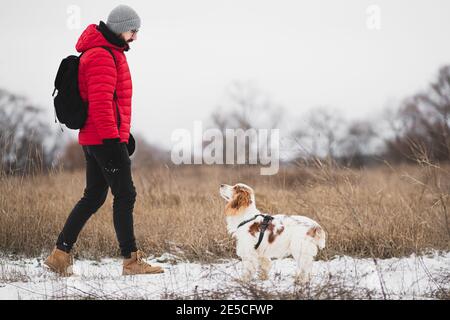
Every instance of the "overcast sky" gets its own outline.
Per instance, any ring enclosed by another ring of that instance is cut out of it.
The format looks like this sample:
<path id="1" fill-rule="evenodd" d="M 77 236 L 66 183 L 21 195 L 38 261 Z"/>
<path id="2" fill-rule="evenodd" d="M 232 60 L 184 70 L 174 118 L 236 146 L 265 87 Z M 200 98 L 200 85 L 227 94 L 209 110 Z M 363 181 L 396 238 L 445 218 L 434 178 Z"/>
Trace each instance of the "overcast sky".
<path id="1" fill-rule="evenodd" d="M 192 129 L 194 120 L 205 120 L 224 98 L 225 89 L 233 80 L 252 81 L 275 101 L 282 104 L 290 116 L 286 128 L 293 126 L 304 111 L 319 106 L 327 106 L 340 110 L 350 117 L 370 117 L 377 112 L 426 87 L 435 77 L 439 67 L 450 62 L 449 20 L 450 0 L 402 0 L 376 1 L 354 0 L 269 0 L 236 0 L 84 1 L 34 1 L 16 0 L 2 3 L 0 14 L 0 26 L 3 42 L 0 58 L 0 87 L 24 95 L 48 110 L 50 126 L 53 109 L 51 94 L 56 70 L 62 58 L 75 52 L 74 48 L 78 38 L 87 25 L 104 20 L 115 5 L 123 3 L 134 7 L 143 20 L 138 40 L 127 54 L 134 85 L 132 132 L 143 134 L 149 141 L 169 147 L 171 134 L 177 128 Z M 367 9 L 371 4 L 380 7 L 381 30 L 372 30 L 367 27 L 368 14 Z M 67 25 L 70 15 L 67 11 L 70 5 L 77 5 L 81 10 L 81 25 L 79 29 L 71 29 Z"/>

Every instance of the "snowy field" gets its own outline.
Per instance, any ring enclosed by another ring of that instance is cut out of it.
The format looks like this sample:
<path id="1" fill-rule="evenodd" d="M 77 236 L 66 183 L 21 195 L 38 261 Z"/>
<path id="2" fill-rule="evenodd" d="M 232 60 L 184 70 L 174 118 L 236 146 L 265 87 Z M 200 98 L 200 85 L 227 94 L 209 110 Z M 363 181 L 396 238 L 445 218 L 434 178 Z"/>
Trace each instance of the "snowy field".
<path id="1" fill-rule="evenodd" d="M 272 269 L 270 280 L 264 281 L 255 280 L 250 283 L 244 283 L 239 278 L 241 264 L 239 260 L 229 260 L 214 264 L 189 263 L 169 254 L 157 258 L 149 257 L 149 262 L 163 266 L 167 272 L 159 275 L 125 277 L 121 276 L 121 259 L 106 259 L 99 262 L 93 261 L 75 261 L 74 270 L 75 276 L 68 278 L 58 278 L 42 267 L 42 259 L 14 259 L 10 257 L 0 257 L 0 299 L 194 299 L 385 299 L 425 299 L 448 298 L 450 287 L 450 253 L 441 253 L 435 252 L 428 255 L 380 260 L 337 257 L 331 260 L 315 262 L 313 268 L 313 279 L 308 286 L 293 286 L 293 273 L 296 265 L 292 259 L 276 260 Z"/>

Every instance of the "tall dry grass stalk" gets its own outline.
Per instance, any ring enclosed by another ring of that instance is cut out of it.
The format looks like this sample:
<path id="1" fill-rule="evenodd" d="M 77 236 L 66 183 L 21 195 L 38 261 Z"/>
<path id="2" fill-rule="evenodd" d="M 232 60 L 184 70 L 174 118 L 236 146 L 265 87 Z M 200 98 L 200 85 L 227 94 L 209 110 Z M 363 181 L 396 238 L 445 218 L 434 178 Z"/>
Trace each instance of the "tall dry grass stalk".
<path id="1" fill-rule="evenodd" d="M 314 169 L 297 167 L 283 168 L 277 176 L 260 176 L 258 168 L 193 167 L 149 169 L 135 169 L 133 175 L 138 194 L 134 215 L 136 236 L 140 247 L 149 253 L 157 255 L 168 251 L 193 260 L 210 261 L 234 256 L 234 242 L 226 233 L 225 218 L 223 214 L 224 203 L 217 193 L 220 183 L 233 184 L 239 182 L 247 183 L 255 188 L 257 206 L 263 211 L 273 213 L 284 213 L 305 215 L 317 220 L 326 230 L 329 236 L 327 247 L 321 254 L 321 259 L 344 254 L 353 256 L 385 258 L 406 255 L 431 249 L 449 250 L 450 246 L 450 229 L 448 216 L 450 181 L 449 167 L 427 166 L 403 166 L 378 168 L 361 171 L 334 168 L 322 165 Z M 14 177 L 0 176 L 0 251 L 35 256 L 49 252 L 70 211 L 82 195 L 85 183 L 84 172 L 69 173 L 55 171 L 45 175 L 34 175 L 27 177 Z M 97 258 L 108 256 L 117 256 L 119 252 L 112 221 L 112 195 L 110 194 L 106 203 L 90 220 L 80 236 L 75 253 L 84 257 Z"/>

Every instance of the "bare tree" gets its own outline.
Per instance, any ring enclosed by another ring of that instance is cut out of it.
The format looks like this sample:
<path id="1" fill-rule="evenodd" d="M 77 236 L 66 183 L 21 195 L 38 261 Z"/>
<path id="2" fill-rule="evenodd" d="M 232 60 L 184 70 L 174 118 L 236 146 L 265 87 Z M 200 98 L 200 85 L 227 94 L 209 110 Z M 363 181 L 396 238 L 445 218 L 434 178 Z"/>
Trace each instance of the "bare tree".
<path id="1" fill-rule="evenodd" d="M 24 98 L 0 89 L 0 170 L 12 175 L 18 173 L 22 174 L 49 169 L 52 165 L 58 150 L 58 146 L 55 139 L 51 143 L 50 139 L 54 135 L 47 124 L 45 124 L 43 117 L 45 113 L 43 110 L 33 105 Z"/>
<path id="2" fill-rule="evenodd" d="M 425 92 L 417 94 L 405 100 L 392 121 L 392 127 L 395 131 L 395 137 L 387 142 L 387 156 L 394 160 L 408 159 L 416 162 L 422 156 L 433 161 L 448 161 L 450 157 L 450 124 L 449 120 L 450 110 L 450 66 L 444 66 L 439 71 L 437 81 L 431 83 L 429 89 Z"/>
<path id="3" fill-rule="evenodd" d="M 367 120 L 358 120 L 352 122 L 348 125 L 346 133 L 339 145 L 339 161 L 343 163 L 347 166 L 363 166 L 371 162 L 370 160 L 375 156 L 378 150 L 376 148 L 380 138 L 377 133 L 373 123 Z"/>
<path id="4" fill-rule="evenodd" d="M 224 137 L 223 146 L 223 155 L 225 164 L 226 150 L 226 144 L 225 133 L 226 129 L 241 129 L 245 132 L 250 129 L 266 129 L 268 130 L 275 129 L 280 125 L 284 111 L 280 104 L 273 102 L 268 95 L 262 92 L 257 86 L 250 82 L 245 83 L 237 81 L 233 81 L 226 91 L 226 98 L 217 108 L 211 117 L 214 127 L 218 129 L 222 132 Z M 250 139 L 245 139 L 249 141 L 246 147 L 244 159 L 248 160 L 250 151 L 258 147 L 255 142 Z"/>
<path id="5" fill-rule="evenodd" d="M 299 124 L 299 128 L 294 132 L 294 138 L 301 152 L 309 156 L 334 159 L 337 154 L 338 146 L 345 133 L 346 123 L 339 112 L 328 109 L 324 107 L 319 107 L 310 111 L 303 117 L 303 121 Z"/>
<path id="6" fill-rule="evenodd" d="M 226 100 L 218 106 L 212 117 L 213 122 L 219 129 L 230 128 L 236 129 L 239 128 L 245 130 L 253 128 L 259 128 L 272 129 L 277 127 L 282 119 L 283 108 L 278 104 L 274 102 L 251 82 L 244 83 L 235 80 L 227 89 L 226 95 Z"/>

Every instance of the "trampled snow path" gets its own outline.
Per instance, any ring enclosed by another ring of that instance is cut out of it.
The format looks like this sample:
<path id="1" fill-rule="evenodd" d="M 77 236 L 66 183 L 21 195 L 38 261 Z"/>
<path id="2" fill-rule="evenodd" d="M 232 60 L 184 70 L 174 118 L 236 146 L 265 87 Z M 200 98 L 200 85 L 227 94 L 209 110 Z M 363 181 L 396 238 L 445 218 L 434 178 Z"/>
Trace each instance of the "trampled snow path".
<path id="1" fill-rule="evenodd" d="M 121 261 L 117 259 L 105 259 L 100 262 L 90 261 L 75 261 L 74 271 L 77 275 L 69 278 L 59 278 L 42 268 L 42 259 L 22 259 L 0 258 L 0 299 L 78 299 L 82 298 L 103 299 L 160 299 L 183 298 L 253 298 L 240 289 L 246 287 L 238 280 L 241 263 L 237 260 L 230 260 L 215 264 L 202 264 L 179 261 L 175 264 L 170 259 L 174 257 L 168 254 L 156 259 L 150 259 L 149 262 L 163 266 L 167 271 L 161 275 L 121 277 Z M 433 298 L 433 293 L 450 289 L 449 277 L 450 269 L 450 253 L 434 253 L 429 255 L 387 259 L 383 260 L 359 259 L 343 256 L 327 261 L 315 261 L 313 268 L 313 278 L 307 298 L 343 298 L 340 292 L 350 292 L 358 297 L 363 298 L 412 299 Z M 284 298 L 276 294 L 291 294 L 298 291 L 299 287 L 293 286 L 294 259 L 275 260 L 269 281 L 256 280 L 252 283 L 258 290 Z M 167 261 L 162 264 L 157 261 Z"/>

